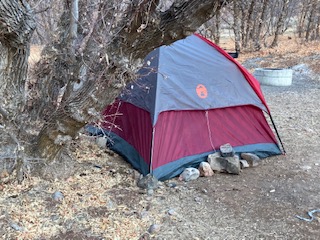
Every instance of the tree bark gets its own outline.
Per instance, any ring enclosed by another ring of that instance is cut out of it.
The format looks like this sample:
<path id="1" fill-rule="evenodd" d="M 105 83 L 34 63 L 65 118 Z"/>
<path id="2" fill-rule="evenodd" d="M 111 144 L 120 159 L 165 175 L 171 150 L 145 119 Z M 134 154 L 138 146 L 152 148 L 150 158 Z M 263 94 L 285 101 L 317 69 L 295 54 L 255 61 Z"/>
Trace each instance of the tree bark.
<path id="1" fill-rule="evenodd" d="M 11 118 L 15 116 L 17 112 L 22 110 L 25 100 L 24 89 L 27 76 L 28 65 L 27 61 L 30 49 L 30 39 L 35 28 L 35 24 L 30 6 L 25 1 L 21 1 L 2 0 L 0 3 L 0 38 L 1 64 L 2 74 L 0 74 L 0 89 L 1 107 L 5 109 L 9 114 Z"/>
<path id="2" fill-rule="evenodd" d="M 30 48 L 30 40 L 35 27 L 35 23 L 32 11 L 29 5 L 24 1 L 1 0 L 0 5 L 0 79 L 0 123 L 2 126 L 0 129 L 0 159 L 14 159 L 15 166 L 22 166 L 24 155 L 24 150 L 23 141 L 25 137 L 23 124 L 25 119 L 21 113 L 24 108 L 26 100 L 25 89 L 25 83 L 27 78 L 28 64 L 28 59 Z M 1 171 L 6 166 L 0 166 Z M 17 174 L 21 177 L 20 172 L 20 168 Z"/>

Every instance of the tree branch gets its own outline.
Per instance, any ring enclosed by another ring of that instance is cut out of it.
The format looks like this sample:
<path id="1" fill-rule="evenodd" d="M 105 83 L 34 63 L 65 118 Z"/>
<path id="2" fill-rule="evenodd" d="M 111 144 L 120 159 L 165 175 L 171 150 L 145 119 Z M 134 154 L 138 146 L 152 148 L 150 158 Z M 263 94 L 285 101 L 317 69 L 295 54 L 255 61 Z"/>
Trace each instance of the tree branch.
<path id="1" fill-rule="evenodd" d="M 132 58 L 142 58 L 153 49 L 162 45 L 168 45 L 175 41 L 183 38 L 194 33 L 202 24 L 214 16 L 214 15 L 222 6 L 231 1 L 213 0 L 202 0 L 204 1 L 192 0 L 188 1 L 175 1 L 168 10 L 162 12 L 156 8 L 150 9 L 154 11 L 139 13 L 132 13 L 131 18 L 136 20 L 129 23 L 131 25 L 121 31 L 117 40 L 119 48 L 119 43 L 120 41 L 122 51 L 132 56 Z M 148 16 L 148 22 L 144 21 Z M 137 27 L 137 23 L 141 23 L 139 27 Z M 144 2 L 141 4 L 148 4 Z M 141 5 L 139 9 L 143 8 Z"/>

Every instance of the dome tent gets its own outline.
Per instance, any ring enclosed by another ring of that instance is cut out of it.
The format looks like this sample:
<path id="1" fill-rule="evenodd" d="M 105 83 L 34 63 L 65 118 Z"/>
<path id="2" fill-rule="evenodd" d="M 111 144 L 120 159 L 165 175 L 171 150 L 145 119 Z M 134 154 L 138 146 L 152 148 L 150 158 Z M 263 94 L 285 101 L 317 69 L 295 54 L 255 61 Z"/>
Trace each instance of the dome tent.
<path id="1" fill-rule="evenodd" d="M 253 153 L 262 158 L 282 154 L 277 140 L 266 119 L 264 112 L 271 117 L 270 112 L 257 80 L 227 53 L 210 41 L 197 34 L 195 34 L 170 45 L 160 47 L 148 54 L 144 61 L 144 65 L 138 72 L 138 79 L 128 84 L 113 104 L 106 107 L 103 113 L 105 118 L 100 133 L 108 136 L 108 146 L 127 160 L 135 168 L 144 175 L 150 173 L 159 180 L 166 180 L 178 175 L 187 167 L 197 167 L 199 163 L 206 160 L 208 155 L 218 150 L 221 145 L 229 143 L 237 154 L 244 152 Z"/>

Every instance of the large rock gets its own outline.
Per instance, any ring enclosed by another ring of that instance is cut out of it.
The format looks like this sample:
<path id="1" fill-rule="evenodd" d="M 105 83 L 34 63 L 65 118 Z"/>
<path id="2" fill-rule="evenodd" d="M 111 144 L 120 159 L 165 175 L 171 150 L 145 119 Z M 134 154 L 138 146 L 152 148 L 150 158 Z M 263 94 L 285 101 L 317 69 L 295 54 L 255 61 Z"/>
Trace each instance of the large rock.
<path id="1" fill-rule="evenodd" d="M 247 161 L 250 167 L 254 167 L 258 165 L 261 160 L 257 155 L 250 153 L 241 153 L 241 158 Z"/>
<path id="2" fill-rule="evenodd" d="M 195 180 L 195 179 L 199 178 L 200 174 L 199 170 L 195 168 L 189 167 L 191 168 L 187 168 L 180 174 L 179 179 L 179 180 L 183 181 L 187 181 L 186 182 L 191 180 Z"/>
<path id="3" fill-rule="evenodd" d="M 222 158 L 219 152 L 215 152 L 217 153 L 209 154 L 207 160 L 210 165 L 210 166 L 213 171 L 224 172 L 226 168 L 226 163 L 224 158 Z"/>
<path id="4" fill-rule="evenodd" d="M 240 160 L 238 155 L 234 155 L 233 157 L 227 157 L 223 158 L 226 160 L 227 164 L 226 165 L 226 170 L 228 173 L 235 174 L 240 174 L 240 169 L 241 171 L 240 164 Z"/>
<path id="5" fill-rule="evenodd" d="M 228 157 L 221 157 L 219 153 L 213 153 L 215 154 L 210 154 L 208 157 L 208 162 L 210 165 L 213 171 L 224 172 L 235 174 L 239 174 L 240 172 L 240 160 L 238 155 L 236 155 Z"/>
<path id="6" fill-rule="evenodd" d="M 200 177 L 201 176 L 208 177 L 213 175 L 214 174 L 212 169 L 209 163 L 207 162 L 201 162 L 199 166 Z"/>

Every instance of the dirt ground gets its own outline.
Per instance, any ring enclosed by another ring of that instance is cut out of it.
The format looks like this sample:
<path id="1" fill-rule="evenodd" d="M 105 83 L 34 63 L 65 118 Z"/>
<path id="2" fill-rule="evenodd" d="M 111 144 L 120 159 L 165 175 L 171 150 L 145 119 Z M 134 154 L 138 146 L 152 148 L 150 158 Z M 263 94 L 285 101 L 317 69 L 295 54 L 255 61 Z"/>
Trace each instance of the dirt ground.
<path id="1" fill-rule="evenodd" d="M 308 217 L 307 211 L 320 209 L 320 111 L 319 103 L 320 89 L 319 72 L 311 71 L 309 65 L 315 66 L 314 62 L 310 63 L 310 56 L 320 64 L 320 51 L 296 60 L 291 67 L 295 66 L 292 86 L 284 87 L 261 86 L 285 147 L 286 155 L 264 159 L 258 167 L 244 169 L 240 175 L 218 174 L 207 178 L 203 177 L 186 183 L 173 179 L 164 183 L 150 196 L 136 186 L 136 172 L 118 156 L 106 149 L 99 148 L 92 138 L 82 135 L 74 147 L 79 167 L 75 175 L 64 181 L 47 181 L 29 177 L 22 185 L 18 185 L 2 176 L 0 183 L 0 239 L 49 239 L 53 240 L 64 239 L 155 239 L 159 240 L 216 239 L 320 239 L 320 217 L 311 222 L 300 220 L 296 216 Z M 279 66 L 281 58 L 267 54 L 263 56 L 251 56 L 245 59 L 240 59 L 246 67 L 250 69 L 261 66 Z M 63 200 L 54 201 L 51 194 L 59 190 L 63 195 Z"/>

